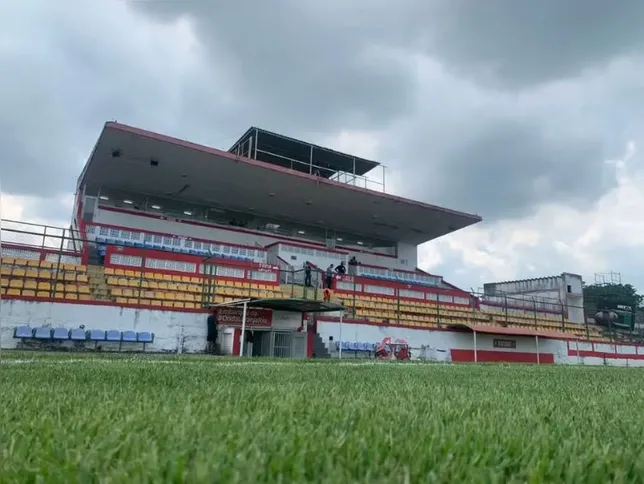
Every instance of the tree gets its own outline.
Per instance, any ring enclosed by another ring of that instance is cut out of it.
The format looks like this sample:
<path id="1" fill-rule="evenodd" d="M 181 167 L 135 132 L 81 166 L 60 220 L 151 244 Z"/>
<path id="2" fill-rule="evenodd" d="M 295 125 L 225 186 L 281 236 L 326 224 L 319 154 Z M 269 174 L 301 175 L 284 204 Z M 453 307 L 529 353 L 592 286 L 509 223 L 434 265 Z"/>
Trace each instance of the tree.
<path id="1" fill-rule="evenodd" d="M 588 311 L 594 311 L 606 309 L 617 309 L 618 306 L 628 306 L 634 311 L 642 306 L 644 296 L 640 295 L 632 285 L 628 284 L 592 284 L 583 287 L 583 293 L 585 305 Z"/>

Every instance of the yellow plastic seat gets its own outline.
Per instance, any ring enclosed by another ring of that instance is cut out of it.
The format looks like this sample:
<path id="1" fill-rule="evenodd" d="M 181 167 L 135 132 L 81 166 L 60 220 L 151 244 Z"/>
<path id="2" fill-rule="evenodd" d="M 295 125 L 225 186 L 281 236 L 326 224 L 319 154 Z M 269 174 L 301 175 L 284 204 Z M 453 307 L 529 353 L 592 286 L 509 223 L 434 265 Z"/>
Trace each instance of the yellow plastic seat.
<path id="1" fill-rule="evenodd" d="M 24 289 L 32 290 L 36 290 L 38 286 L 38 283 L 34 280 L 26 280 L 24 283 Z"/>
<path id="2" fill-rule="evenodd" d="M 21 289 L 23 286 L 23 280 L 21 279 L 11 279 L 9 282 L 9 287 Z"/>

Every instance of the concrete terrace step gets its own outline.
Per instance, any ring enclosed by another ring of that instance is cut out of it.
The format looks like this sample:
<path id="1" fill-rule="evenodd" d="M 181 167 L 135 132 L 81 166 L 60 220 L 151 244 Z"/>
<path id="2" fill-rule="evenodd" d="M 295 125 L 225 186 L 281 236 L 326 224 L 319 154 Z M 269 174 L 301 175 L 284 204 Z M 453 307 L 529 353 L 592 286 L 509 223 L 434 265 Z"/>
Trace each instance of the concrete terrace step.
<path id="1" fill-rule="evenodd" d="M 107 283 L 104 268 L 103 266 L 89 265 L 87 268 L 88 280 L 90 288 L 90 292 L 93 298 L 100 301 L 112 301 L 114 300 L 111 295 L 111 291 Z"/>

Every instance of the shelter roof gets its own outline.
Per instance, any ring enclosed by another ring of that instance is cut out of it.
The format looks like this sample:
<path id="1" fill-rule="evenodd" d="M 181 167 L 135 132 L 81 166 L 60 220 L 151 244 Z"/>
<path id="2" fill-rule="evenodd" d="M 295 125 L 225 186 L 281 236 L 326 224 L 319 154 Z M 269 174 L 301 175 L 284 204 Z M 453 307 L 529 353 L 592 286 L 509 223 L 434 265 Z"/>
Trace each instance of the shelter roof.
<path id="1" fill-rule="evenodd" d="M 251 150 L 250 157 L 254 159 L 277 165 L 285 168 L 289 168 L 304 173 L 314 173 L 314 169 L 319 169 L 320 175 L 326 178 L 333 176 L 336 172 L 344 172 L 362 176 L 380 165 L 378 162 L 340 152 L 255 127 L 250 127 L 229 150 L 230 154 L 243 151 L 243 146 L 249 146 Z"/>
<path id="2" fill-rule="evenodd" d="M 455 329 L 462 329 L 469 330 L 473 332 L 496 335 L 517 336 L 537 336 L 542 338 L 571 340 L 577 338 L 571 334 L 557 331 L 539 330 L 527 328 L 516 328 L 475 324 L 456 323 L 449 326 Z"/>
<path id="3" fill-rule="evenodd" d="M 333 312 L 341 311 L 345 309 L 343 305 L 331 302 L 326 302 L 315 300 L 296 298 L 250 298 L 224 303 L 211 305 L 211 307 L 235 306 L 239 306 L 247 303 L 249 308 L 266 309 L 277 311 L 308 313 Z"/>
<path id="4" fill-rule="evenodd" d="M 351 233 L 374 239 L 417 245 L 481 221 L 479 216 L 463 213 L 301 172 L 121 124 L 107 122 L 79 179 L 79 185 L 110 188 L 162 197 L 178 199 L 268 217 L 322 227 L 331 230 Z"/>

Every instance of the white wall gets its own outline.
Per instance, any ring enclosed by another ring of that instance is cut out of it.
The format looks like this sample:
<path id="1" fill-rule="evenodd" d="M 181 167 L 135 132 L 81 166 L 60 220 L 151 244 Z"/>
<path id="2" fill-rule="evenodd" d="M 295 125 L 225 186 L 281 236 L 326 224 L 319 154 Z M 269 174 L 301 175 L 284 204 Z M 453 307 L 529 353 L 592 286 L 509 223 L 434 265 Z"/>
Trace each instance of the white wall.
<path id="1" fill-rule="evenodd" d="M 319 335 L 331 353 L 335 354 L 333 343 L 329 344 L 329 337 L 332 336 L 334 341 L 378 343 L 387 337 L 405 339 L 411 347 L 413 360 L 417 358 L 440 361 L 449 361 L 449 349 L 463 349 L 472 350 L 474 346 L 473 334 L 469 333 L 438 331 L 348 323 L 343 323 L 340 338 L 340 324 L 336 322 L 318 320 L 317 325 Z M 644 351 L 644 347 L 637 347 L 629 345 L 594 344 L 583 342 L 565 342 L 567 341 L 539 338 L 539 353 L 552 353 L 556 364 L 572 364 L 644 367 Z M 504 335 L 486 335 L 478 333 L 477 338 L 477 349 L 499 351 L 536 353 L 536 342 L 534 337 L 520 337 Z M 495 338 L 515 340 L 518 346 L 514 349 L 493 348 L 493 342 Z M 577 350 L 600 352 L 619 355 L 621 358 L 578 356 Z M 631 360 L 628 355 L 634 355 Z"/>
<path id="2" fill-rule="evenodd" d="M 399 243 L 398 246 L 398 258 L 394 257 L 390 257 L 367 253 L 359 252 L 354 252 L 348 249 L 349 255 L 348 257 L 355 256 L 358 261 L 363 264 L 408 271 L 415 271 L 417 267 L 417 247 L 411 245 Z M 406 264 L 401 263 L 406 260 Z"/>
<path id="3" fill-rule="evenodd" d="M 551 276 L 553 277 L 548 277 L 511 281 L 507 282 L 493 283 L 485 284 L 486 293 L 494 288 L 498 291 L 508 294 L 521 293 L 547 293 L 552 291 L 558 294 L 562 283 L 560 276 Z"/>
<path id="4" fill-rule="evenodd" d="M 155 342 L 146 346 L 146 350 L 176 352 L 181 345 L 181 351 L 187 353 L 204 351 L 206 334 L 206 315 L 199 313 L 186 313 L 171 311 L 133 309 L 108 306 L 5 300 L 1 303 L 2 327 L 0 333 L 2 348 L 15 348 L 18 342 L 13 336 L 14 328 L 25 325 L 33 327 L 62 327 L 73 330 L 83 324 L 86 330 L 96 329 L 125 331 L 129 330 L 138 332 L 147 331 L 155 334 Z M 275 311 L 273 315 L 273 329 L 294 331 L 301 326 L 301 313 Z M 220 333 L 220 344 L 224 350 L 232 351 L 232 331 L 222 327 Z"/>
<path id="5" fill-rule="evenodd" d="M 573 274 L 567 273 L 563 273 L 564 285 L 565 289 L 567 285 L 571 285 L 571 294 L 579 295 L 583 293 L 583 281 L 581 276 Z"/>
<path id="6" fill-rule="evenodd" d="M 417 263 L 417 259 L 418 247 L 413 245 L 402 243 L 397 243 L 398 251 L 398 263 L 400 264 L 400 268 L 408 270 L 413 271 L 418 267 Z"/>
<path id="7" fill-rule="evenodd" d="M 2 328 L 0 334 L 2 348 L 15 348 L 18 340 L 13 339 L 14 327 L 25 325 L 33 327 L 49 326 L 53 328 L 60 327 L 71 329 L 84 325 L 86 330 L 97 329 L 127 331 L 147 331 L 155 334 L 154 344 L 146 345 L 146 350 L 155 351 L 169 351 L 176 352 L 183 340 L 182 352 L 197 352 L 205 350 L 206 326 L 206 315 L 198 313 L 185 313 L 172 311 L 140 310 L 109 306 L 38 302 L 31 302 L 16 300 L 4 300 L 0 303 L 1 307 Z"/>
<path id="8" fill-rule="evenodd" d="M 405 339 L 416 354 L 424 347 L 448 351 L 452 349 L 474 349 L 474 341 L 472 333 L 439 331 L 347 323 L 342 324 L 342 335 L 340 339 L 340 325 L 336 322 L 330 322 L 318 321 L 318 332 L 325 344 L 329 345 L 329 337 L 332 336 L 334 341 L 362 342 L 375 343 L 381 342 L 386 337 Z M 477 334 L 477 349 L 484 350 L 530 352 L 536 352 L 536 343 L 533 337 L 521 337 Z M 493 348 L 493 340 L 498 338 L 516 340 L 518 346 L 514 349 Z M 539 343 L 539 350 L 544 353 L 555 353 L 559 348 L 558 342 L 550 340 L 544 340 Z"/>
<path id="9" fill-rule="evenodd" d="M 94 223 L 121 226 L 130 228 L 177 235 L 186 237 L 225 242 L 256 247 L 256 242 L 265 246 L 277 241 L 278 240 L 270 237 L 253 234 L 195 225 L 181 222 L 175 222 L 105 210 L 99 210 L 94 218 Z"/>
<path id="10" fill-rule="evenodd" d="M 273 330 L 287 330 L 292 331 L 298 329 L 302 324 L 302 317 L 301 313 L 291 312 L 277 311 L 273 311 Z"/>
<path id="11" fill-rule="evenodd" d="M 583 300 L 583 282 L 581 276 L 569 273 L 564 273 L 559 276 L 520 280 L 507 282 L 485 284 L 485 293 L 489 302 L 503 303 L 504 299 L 503 295 L 489 296 L 495 293 L 500 294 L 507 294 L 508 304 L 520 304 L 520 300 L 525 300 L 527 307 L 530 308 L 536 299 L 538 307 L 544 305 L 550 310 L 561 311 L 561 303 L 568 311 L 568 319 L 573 322 L 584 323 Z M 570 285 L 571 293 L 567 292 Z"/>
<path id="12" fill-rule="evenodd" d="M 306 261 L 310 262 L 320 269 L 324 271 L 331 265 L 335 266 L 339 265 L 342 260 L 346 265 L 348 261 L 346 254 L 337 253 L 311 247 L 307 248 L 293 246 L 286 243 L 280 243 L 277 247 L 279 257 L 297 270 L 302 269 Z"/>

